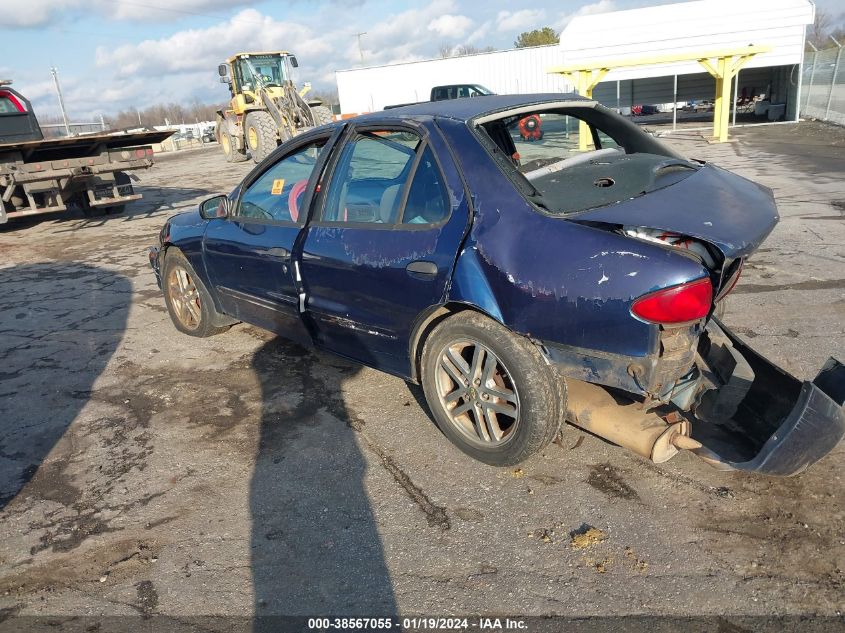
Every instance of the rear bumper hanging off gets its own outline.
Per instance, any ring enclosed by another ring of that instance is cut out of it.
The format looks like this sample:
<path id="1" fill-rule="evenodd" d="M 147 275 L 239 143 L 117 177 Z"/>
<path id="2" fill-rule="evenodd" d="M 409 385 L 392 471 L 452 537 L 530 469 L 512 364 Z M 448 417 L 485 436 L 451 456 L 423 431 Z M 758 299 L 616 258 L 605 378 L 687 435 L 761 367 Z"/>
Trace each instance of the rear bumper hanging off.
<path id="1" fill-rule="evenodd" d="M 694 452 L 716 467 L 784 476 L 798 474 L 830 452 L 845 435 L 845 366 L 831 357 L 812 382 L 799 380 L 769 361 L 746 345 L 714 318 L 708 325 L 699 349 L 702 361 L 699 366 L 706 379 L 715 382 L 716 388 L 704 392 L 695 411 L 695 420 L 692 426 L 692 437 L 703 445 Z"/>
<path id="2" fill-rule="evenodd" d="M 796 475 L 829 453 L 845 435 L 845 366 L 831 358 L 812 382 L 798 380 L 751 349 L 714 318 L 708 324 L 700 337 L 694 369 L 684 381 L 678 383 L 671 404 L 657 404 L 653 409 L 622 391 L 567 377 L 567 419 L 572 423 L 656 462 L 664 462 L 681 450 L 689 450 L 717 468 L 739 470 L 778 476 Z"/>

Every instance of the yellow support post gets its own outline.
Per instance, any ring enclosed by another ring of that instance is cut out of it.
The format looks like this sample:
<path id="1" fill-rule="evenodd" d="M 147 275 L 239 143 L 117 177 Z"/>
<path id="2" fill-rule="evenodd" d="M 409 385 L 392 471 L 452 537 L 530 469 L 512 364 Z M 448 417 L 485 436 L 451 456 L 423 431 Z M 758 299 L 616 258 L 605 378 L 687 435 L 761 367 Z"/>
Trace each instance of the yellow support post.
<path id="1" fill-rule="evenodd" d="M 752 58 L 753 54 L 726 54 L 717 56 L 715 65 L 707 58 L 701 58 L 697 60 L 705 70 L 715 78 L 716 90 L 714 110 L 713 140 L 717 142 L 726 142 L 728 138 L 731 98 L 730 93 L 733 80 L 738 72 L 745 63 Z"/>
<path id="2" fill-rule="evenodd" d="M 596 85 L 601 82 L 605 75 L 609 72 L 609 68 L 597 68 L 595 69 L 580 69 L 573 71 L 560 73 L 572 81 L 575 89 L 578 94 L 586 98 L 592 98 L 592 92 Z M 589 145 L 592 140 L 589 127 L 585 121 L 581 120 L 579 123 L 579 151 L 586 151 Z"/>
<path id="3" fill-rule="evenodd" d="M 771 46 L 749 46 L 729 48 L 698 53 L 682 53 L 639 58 L 608 60 L 581 65 L 558 66 L 547 69 L 547 72 L 560 74 L 571 79 L 577 92 L 582 96 L 592 99 L 592 90 L 612 68 L 620 68 L 664 64 L 688 61 L 697 61 L 716 81 L 716 89 L 714 115 L 714 139 L 720 142 L 727 141 L 728 135 L 730 104 L 730 94 L 732 81 L 742 66 L 756 54 L 770 52 Z M 579 150 L 586 150 L 589 138 L 589 127 L 582 121 L 579 127 Z"/>
<path id="4" fill-rule="evenodd" d="M 592 86 L 589 85 L 589 80 L 593 74 L 592 71 L 582 71 L 578 72 L 579 78 L 577 88 L 578 94 L 587 98 L 592 98 Z M 589 127 L 585 121 L 579 119 L 579 151 L 583 152 L 587 150 L 588 145 L 587 140 L 589 133 Z"/>
<path id="5" fill-rule="evenodd" d="M 728 131 L 730 119 L 731 91 L 732 80 L 734 75 L 729 67 L 733 62 L 732 58 L 724 57 L 719 60 L 721 79 L 717 88 L 718 94 L 718 116 L 717 123 L 714 121 L 714 138 L 720 142 L 726 142 L 728 138 Z"/>

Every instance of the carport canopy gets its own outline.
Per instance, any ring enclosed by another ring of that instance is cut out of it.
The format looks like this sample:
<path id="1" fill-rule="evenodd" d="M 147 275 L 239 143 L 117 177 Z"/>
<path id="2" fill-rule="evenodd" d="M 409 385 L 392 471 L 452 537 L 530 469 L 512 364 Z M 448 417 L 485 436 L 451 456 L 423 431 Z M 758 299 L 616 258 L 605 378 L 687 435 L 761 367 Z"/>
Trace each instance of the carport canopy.
<path id="1" fill-rule="evenodd" d="M 593 90 L 612 69 L 640 66 L 649 66 L 682 62 L 697 61 L 716 81 L 713 136 L 718 142 L 727 142 L 729 120 L 731 83 L 737 73 L 754 55 L 772 50 L 770 46 L 749 45 L 715 50 L 689 51 L 638 58 L 623 58 L 584 62 L 578 64 L 557 66 L 546 69 L 549 74 L 561 74 L 573 83 L 576 91 L 582 96 L 591 98 Z M 579 147 L 582 151 L 587 149 L 589 134 L 586 123 L 580 122 Z"/>

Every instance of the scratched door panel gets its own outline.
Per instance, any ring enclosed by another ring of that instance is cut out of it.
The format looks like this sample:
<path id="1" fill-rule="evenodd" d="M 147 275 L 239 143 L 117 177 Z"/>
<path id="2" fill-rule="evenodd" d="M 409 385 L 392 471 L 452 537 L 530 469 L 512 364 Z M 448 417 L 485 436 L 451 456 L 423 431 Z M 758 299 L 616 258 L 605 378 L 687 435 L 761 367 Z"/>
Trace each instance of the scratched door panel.
<path id="1" fill-rule="evenodd" d="M 446 286 L 468 223 L 468 203 L 453 164 L 438 149 L 445 151 L 440 138 L 405 135 L 394 146 L 389 132 L 382 130 L 372 134 L 353 135 L 341 151 L 332 181 L 326 190 L 323 217 L 330 219 L 309 225 L 303 244 L 302 269 L 306 292 L 307 316 L 318 344 L 343 355 L 399 375 L 409 376 L 408 340 L 419 314 L 443 302 Z M 411 149 L 406 152 L 399 144 Z"/>

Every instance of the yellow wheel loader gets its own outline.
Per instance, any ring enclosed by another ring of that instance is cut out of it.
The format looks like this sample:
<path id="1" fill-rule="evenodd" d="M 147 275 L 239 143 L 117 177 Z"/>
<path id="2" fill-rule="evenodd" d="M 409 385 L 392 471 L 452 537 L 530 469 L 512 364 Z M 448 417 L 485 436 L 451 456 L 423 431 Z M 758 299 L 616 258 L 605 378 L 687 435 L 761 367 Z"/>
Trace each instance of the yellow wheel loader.
<path id="1" fill-rule="evenodd" d="M 293 68 L 299 66 L 294 55 L 284 51 L 236 54 L 218 67 L 221 82 L 228 84 L 232 98 L 226 109 L 217 112 L 216 136 L 228 162 L 239 162 L 247 160 L 247 151 L 257 164 L 278 146 L 302 131 L 333 121 L 331 111 L 318 100 L 305 101 L 308 88 L 298 92 L 291 78 Z"/>

